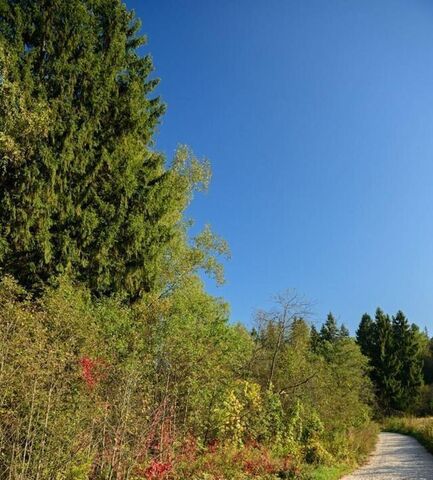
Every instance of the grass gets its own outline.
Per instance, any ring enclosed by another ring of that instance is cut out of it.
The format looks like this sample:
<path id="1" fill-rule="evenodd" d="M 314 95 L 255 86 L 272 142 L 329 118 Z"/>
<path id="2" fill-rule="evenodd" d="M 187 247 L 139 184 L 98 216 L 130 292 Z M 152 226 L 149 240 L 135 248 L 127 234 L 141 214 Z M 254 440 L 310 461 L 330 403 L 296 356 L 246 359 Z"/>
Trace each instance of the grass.
<path id="1" fill-rule="evenodd" d="M 383 423 L 383 430 L 385 431 L 399 433 L 409 435 L 415 438 L 431 453 L 433 453 L 433 417 L 420 418 L 412 417 L 393 417 L 386 419 Z"/>
<path id="2" fill-rule="evenodd" d="M 371 422 L 369 427 L 357 432 L 351 439 L 351 450 L 353 454 L 353 458 L 345 463 L 341 463 L 331 466 L 306 467 L 306 477 L 310 480 L 336 480 L 340 479 L 345 475 L 353 471 L 365 462 L 370 454 L 374 450 L 378 438 L 378 434 L 380 430 L 379 426 L 376 422 Z"/>
<path id="3" fill-rule="evenodd" d="M 346 464 L 339 465 L 330 467 L 322 466 L 316 468 L 310 472 L 308 472 L 308 478 L 312 480 L 335 480 L 339 479 L 344 475 L 352 471 L 354 467 Z"/>

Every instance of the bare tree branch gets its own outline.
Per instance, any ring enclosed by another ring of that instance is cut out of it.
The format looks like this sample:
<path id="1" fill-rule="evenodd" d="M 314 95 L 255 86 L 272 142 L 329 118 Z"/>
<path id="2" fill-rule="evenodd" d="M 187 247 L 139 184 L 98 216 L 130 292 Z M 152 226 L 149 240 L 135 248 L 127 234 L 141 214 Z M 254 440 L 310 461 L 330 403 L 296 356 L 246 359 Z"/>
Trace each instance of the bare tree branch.
<path id="1" fill-rule="evenodd" d="M 285 394 L 286 394 L 288 390 L 292 390 L 302 385 L 307 383 L 314 378 L 317 374 L 317 372 L 314 372 L 314 373 L 302 381 L 290 386 L 288 386 L 280 390 L 279 393 L 280 395 Z"/>

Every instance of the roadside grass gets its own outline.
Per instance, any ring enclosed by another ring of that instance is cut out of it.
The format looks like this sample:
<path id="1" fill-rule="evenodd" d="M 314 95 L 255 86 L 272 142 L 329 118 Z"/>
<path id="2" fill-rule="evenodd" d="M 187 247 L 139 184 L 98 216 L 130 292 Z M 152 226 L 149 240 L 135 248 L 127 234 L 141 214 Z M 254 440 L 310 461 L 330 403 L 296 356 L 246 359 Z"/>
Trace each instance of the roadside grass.
<path id="1" fill-rule="evenodd" d="M 342 464 L 330 467 L 324 466 L 317 467 L 313 470 L 310 471 L 306 470 L 308 480 L 336 480 L 340 479 L 343 475 L 347 474 L 353 471 L 354 467 L 346 464 Z"/>
<path id="2" fill-rule="evenodd" d="M 429 452 L 433 454 L 433 417 L 420 418 L 412 417 L 391 417 L 383 421 L 382 430 L 385 431 L 409 435 L 417 439 Z"/>
<path id="3" fill-rule="evenodd" d="M 384 420 L 381 425 L 381 430 L 388 432 L 399 433 L 412 436 L 418 440 L 429 452 L 433 454 L 433 417 L 420 418 L 414 417 L 391 417 Z M 305 468 L 306 477 L 309 480 L 340 480 L 342 476 L 350 473 L 356 469 L 356 465 L 342 464 L 330 467 L 322 466 L 314 468 L 310 466 Z M 368 451 L 374 448 L 374 443 L 370 439 Z M 365 454 L 364 459 L 367 457 Z"/>
<path id="4" fill-rule="evenodd" d="M 364 463 L 374 449 L 376 445 L 380 429 L 378 424 L 372 421 L 369 426 L 351 435 L 350 442 L 352 455 L 353 455 L 351 460 L 331 466 L 306 466 L 304 471 L 308 480 L 336 480 L 340 479 L 345 475 L 351 473 Z"/>

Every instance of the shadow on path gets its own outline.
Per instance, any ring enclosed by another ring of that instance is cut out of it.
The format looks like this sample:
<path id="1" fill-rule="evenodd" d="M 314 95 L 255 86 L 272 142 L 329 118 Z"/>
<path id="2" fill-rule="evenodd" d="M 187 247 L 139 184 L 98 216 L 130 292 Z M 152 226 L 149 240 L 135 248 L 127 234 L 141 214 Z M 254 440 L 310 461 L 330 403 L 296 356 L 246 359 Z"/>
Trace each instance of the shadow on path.
<path id="1" fill-rule="evenodd" d="M 424 449 L 414 438 L 404 435 L 393 433 L 381 433 L 375 450 L 367 464 L 356 471 L 352 474 L 345 477 L 341 480 L 433 480 L 433 456 Z"/>

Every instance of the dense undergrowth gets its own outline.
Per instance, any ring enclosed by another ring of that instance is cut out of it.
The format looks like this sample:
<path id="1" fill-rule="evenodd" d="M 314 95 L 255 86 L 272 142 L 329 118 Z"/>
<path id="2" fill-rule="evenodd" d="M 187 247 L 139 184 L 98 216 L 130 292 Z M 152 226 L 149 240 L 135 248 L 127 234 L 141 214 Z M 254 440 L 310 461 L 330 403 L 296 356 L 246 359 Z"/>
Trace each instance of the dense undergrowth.
<path id="1" fill-rule="evenodd" d="M 86 290 L 64 281 L 35 300 L 10 277 L 5 277 L 0 286 L 0 478 L 79 480 L 91 479 L 214 480 L 297 478 L 330 478 L 323 467 L 344 463 L 352 465 L 371 448 L 377 432 L 369 420 L 369 408 L 366 402 L 362 357 L 351 339 L 345 338 L 323 344 L 323 354 L 311 351 L 308 325 L 302 321 L 291 322 L 277 353 L 272 383 L 267 385 L 270 362 L 275 356 L 273 338 L 277 325 L 270 322 L 253 335 L 240 326 L 227 324 L 225 305 L 204 293 L 197 280 L 162 300 L 148 299 L 129 307 L 116 299 L 92 300 Z"/>

